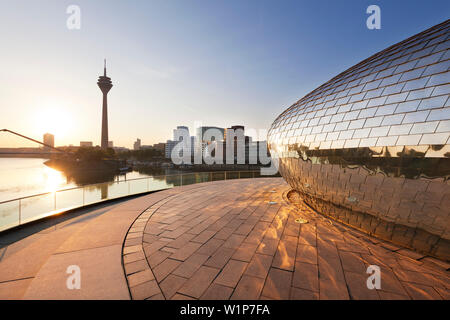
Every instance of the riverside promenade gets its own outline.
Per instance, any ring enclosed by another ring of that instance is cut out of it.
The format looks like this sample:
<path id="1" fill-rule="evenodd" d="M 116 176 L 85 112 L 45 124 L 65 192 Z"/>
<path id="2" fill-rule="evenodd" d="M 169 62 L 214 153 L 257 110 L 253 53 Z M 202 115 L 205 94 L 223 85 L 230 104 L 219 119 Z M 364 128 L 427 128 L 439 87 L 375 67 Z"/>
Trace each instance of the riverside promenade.
<path id="1" fill-rule="evenodd" d="M 450 264 L 374 238 L 331 220 L 315 212 L 305 205 L 298 208 L 286 201 L 286 193 L 291 189 L 282 178 L 259 178 L 200 183 L 157 192 L 126 201 L 111 203 L 83 210 L 83 214 L 71 214 L 0 235 L 0 299 L 255 299 L 450 299 Z M 378 265 L 381 271 L 381 288 L 369 290 L 367 286 L 367 269 L 369 265 Z M 67 267 L 76 265 L 81 269 L 81 289 L 67 289 Z"/>

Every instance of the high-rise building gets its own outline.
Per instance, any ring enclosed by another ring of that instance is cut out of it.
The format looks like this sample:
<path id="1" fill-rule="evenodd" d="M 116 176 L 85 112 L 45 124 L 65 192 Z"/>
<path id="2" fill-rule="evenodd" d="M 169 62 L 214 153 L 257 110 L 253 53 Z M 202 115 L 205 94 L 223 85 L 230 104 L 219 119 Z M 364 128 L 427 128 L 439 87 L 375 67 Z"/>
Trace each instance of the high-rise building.
<path id="1" fill-rule="evenodd" d="M 167 144 L 163 143 L 156 143 L 158 144 L 153 144 L 152 148 L 156 150 L 158 150 L 164 152 L 165 150 L 165 145 Z"/>
<path id="2" fill-rule="evenodd" d="M 93 147 L 93 142 L 91 141 L 80 141 L 80 147 Z"/>
<path id="3" fill-rule="evenodd" d="M 108 141 L 108 148 L 113 148 L 113 141 Z"/>
<path id="4" fill-rule="evenodd" d="M 106 58 L 104 64 L 104 75 L 100 76 L 97 83 L 103 94 L 102 118 L 101 144 L 101 149 L 108 149 L 108 127 L 107 104 L 107 95 L 113 85 L 110 77 L 107 77 L 106 72 Z"/>
<path id="5" fill-rule="evenodd" d="M 140 150 L 141 148 L 141 139 L 137 138 L 138 139 L 134 142 L 133 149 L 136 150 Z"/>
<path id="6" fill-rule="evenodd" d="M 167 158 L 171 158 L 173 150 L 178 143 L 184 143 L 184 150 L 186 150 L 190 148 L 190 153 L 192 157 L 194 154 L 194 143 L 195 139 L 194 137 L 189 135 L 189 128 L 185 126 L 177 126 L 177 128 L 173 130 L 173 140 L 167 140 L 166 144 L 165 145 L 165 157 Z M 183 141 L 183 137 L 189 137 L 190 141 Z M 183 154 L 181 149 L 179 155 L 179 156 L 183 158 Z"/>
<path id="7" fill-rule="evenodd" d="M 54 146 L 54 135 L 49 133 L 45 133 L 43 136 L 43 142 L 45 145 L 43 149 L 47 151 L 50 151 L 52 146 L 53 148 Z"/>
<path id="8" fill-rule="evenodd" d="M 204 156 L 213 145 L 217 145 L 212 143 L 215 141 L 220 142 L 224 142 L 224 135 L 225 129 L 223 128 L 211 126 L 202 126 L 197 128 L 196 135 L 196 144 L 195 148 Z M 212 134 L 211 135 L 215 132 L 219 135 L 217 137 L 208 135 Z"/>

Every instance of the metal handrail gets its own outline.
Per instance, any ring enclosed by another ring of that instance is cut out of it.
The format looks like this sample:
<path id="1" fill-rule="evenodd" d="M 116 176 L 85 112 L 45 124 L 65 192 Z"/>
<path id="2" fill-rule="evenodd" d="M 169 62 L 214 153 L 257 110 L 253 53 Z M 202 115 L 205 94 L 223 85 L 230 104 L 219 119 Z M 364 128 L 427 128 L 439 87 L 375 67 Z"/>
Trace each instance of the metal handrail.
<path id="1" fill-rule="evenodd" d="M 45 210 L 41 213 L 37 212 L 33 217 L 26 219 L 25 223 L 34 221 L 72 209 L 78 209 L 86 206 L 103 202 L 109 200 L 122 198 L 134 195 L 145 194 L 154 191 L 159 191 L 177 186 L 177 182 L 170 183 L 168 185 L 166 177 L 180 177 L 180 186 L 185 185 L 186 181 L 182 176 L 197 175 L 206 175 L 206 181 L 193 182 L 188 184 L 226 180 L 229 175 L 233 173 L 237 174 L 236 178 L 231 179 L 241 179 L 242 173 L 252 173 L 250 177 L 242 177 L 243 178 L 255 178 L 255 174 L 260 172 L 256 170 L 239 170 L 237 171 L 216 171 L 192 172 L 173 174 L 152 176 L 109 182 L 96 183 L 77 187 L 61 189 L 53 191 L 32 195 L 4 201 L 0 201 L 0 205 L 9 203 L 18 202 L 18 218 L 11 224 L 13 225 L 4 229 L 0 223 L 0 232 L 19 226 L 24 224 L 22 214 L 22 201 L 26 199 L 43 197 L 54 194 L 53 201 L 53 210 Z M 112 186 L 123 182 L 128 183 L 128 191 L 115 197 L 114 196 L 101 199 L 96 199 L 95 201 L 86 203 L 85 199 L 86 189 L 103 185 Z M 57 199 L 56 194 L 59 193 L 73 190 L 83 190 L 82 202 L 63 208 L 57 209 Z M 146 191 L 131 192 L 130 188 L 131 182 L 140 180 L 147 180 L 147 184 Z M 151 190 L 149 183 L 150 179 L 156 180 L 159 178 L 165 179 L 166 186 Z M 223 175 L 222 179 L 213 180 L 214 175 Z M 271 177 L 269 176 L 263 176 L 259 175 L 258 177 Z"/>
<path id="2" fill-rule="evenodd" d="M 28 196 L 21 197 L 8 200 L 0 201 L 0 204 L 16 201 L 24 199 L 51 194 L 64 191 L 68 191 L 73 190 L 85 188 L 92 187 L 99 185 L 114 183 L 148 179 L 152 178 L 176 176 L 194 174 L 205 174 L 222 173 L 231 172 L 235 173 L 246 172 L 260 172 L 257 170 L 244 170 L 242 171 L 208 171 L 200 172 L 182 173 L 174 174 L 160 175 L 152 176 L 137 178 L 130 179 L 118 181 L 107 182 L 103 182 L 85 185 L 76 187 L 59 189 L 59 190 L 45 192 L 43 193 L 35 194 Z M 266 176 L 269 177 L 271 176 Z"/>

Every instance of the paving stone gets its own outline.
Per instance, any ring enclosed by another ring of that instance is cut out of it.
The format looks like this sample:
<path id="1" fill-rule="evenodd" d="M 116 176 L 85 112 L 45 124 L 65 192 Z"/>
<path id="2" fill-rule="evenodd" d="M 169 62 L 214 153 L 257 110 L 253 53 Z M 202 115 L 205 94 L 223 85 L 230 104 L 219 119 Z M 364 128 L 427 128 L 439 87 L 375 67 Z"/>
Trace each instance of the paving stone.
<path id="1" fill-rule="evenodd" d="M 403 282 L 402 283 L 411 298 L 412 297 L 413 300 L 442 300 L 442 297 L 438 294 L 439 293 L 435 290 L 430 286 L 415 283 Z"/>
<path id="2" fill-rule="evenodd" d="M 291 290 L 290 300 L 318 300 L 319 298 L 319 293 L 317 292 L 307 290 L 303 289 L 295 288 L 297 287 L 292 287 Z"/>
<path id="3" fill-rule="evenodd" d="M 238 283 L 230 300 L 256 300 L 260 297 L 264 284 L 265 280 L 262 278 L 255 277 L 244 274 Z"/>
<path id="4" fill-rule="evenodd" d="M 199 298 L 206 290 L 220 271 L 220 269 L 203 266 L 178 290 L 179 293 L 195 298 Z"/>
<path id="5" fill-rule="evenodd" d="M 450 290 L 445 288 L 435 287 L 434 288 L 444 300 L 450 300 Z"/>
<path id="6" fill-rule="evenodd" d="M 419 259 L 423 258 L 424 256 L 423 254 L 407 249 L 404 248 L 396 251 L 396 252 L 400 254 L 416 260 Z"/>
<path id="7" fill-rule="evenodd" d="M 265 279 L 269 271 L 270 267 L 272 263 L 273 257 L 271 256 L 260 254 L 255 254 L 249 264 L 245 272 L 246 275 L 251 276 L 258 277 L 264 279 Z"/>
<path id="8" fill-rule="evenodd" d="M 345 282 L 333 280 L 334 279 L 325 279 L 319 278 L 319 296 L 321 300 L 348 300 L 349 298 L 347 287 Z"/>
<path id="9" fill-rule="evenodd" d="M 435 286 L 439 286 L 444 285 L 444 282 L 440 281 L 439 279 L 428 273 L 411 271 L 407 270 L 400 269 L 396 268 L 398 269 L 394 269 L 394 272 L 400 281 L 405 282 L 410 282 L 418 284 L 428 285 Z"/>
<path id="10" fill-rule="evenodd" d="M 228 239 L 233 233 L 236 228 L 224 227 L 219 232 L 218 231 L 214 237 L 215 239 L 224 240 Z"/>
<path id="11" fill-rule="evenodd" d="M 167 242 L 162 240 L 158 240 L 148 244 L 144 244 L 143 247 L 144 251 L 146 256 L 150 256 L 152 253 L 156 252 L 162 248 L 163 247 L 167 245 Z"/>
<path id="12" fill-rule="evenodd" d="M 290 293 L 292 274 L 292 272 L 273 268 L 270 269 L 270 270 L 263 289 L 262 296 L 268 297 L 274 299 L 282 299 L 286 300 L 289 299 Z"/>
<path id="13" fill-rule="evenodd" d="M 247 267 L 248 263 L 236 260 L 230 260 L 225 266 L 222 270 L 217 277 L 214 282 L 220 285 L 226 286 L 234 288 Z"/>
<path id="14" fill-rule="evenodd" d="M 187 233 L 186 233 L 184 234 L 183 234 L 174 240 L 165 245 L 167 245 L 169 247 L 179 249 L 186 245 L 189 241 L 195 237 L 195 235 Z"/>
<path id="15" fill-rule="evenodd" d="M 171 253 L 159 250 L 155 252 L 148 256 L 147 255 L 147 260 L 151 268 L 154 268 L 171 255 Z"/>
<path id="16" fill-rule="evenodd" d="M 297 238 L 289 236 L 288 238 L 283 239 L 279 242 L 275 256 L 272 263 L 272 266 L 281 269 L 292 271 L 294 270 L 295 257 L 296 253 L 297 245 Z"/>
<path id="17" fill-rule="evenodd" d="M 319 292 L 319 281 L 318 266 L 314 264 L 304 263 L 297 261 L 295 264 L 295 270 L 293 275 L 293 279 L 292 286 L 298 288 L 305 289 L 310 291 Z"/>
<path id="18" fill-rule="evenodd" d="M 238 234 L 241 235 L 246 236 L 251 232 L 255 225 L 254 223 L 249 223 L 245 222 L 237 228 L 234 232 L 234 234 Z"/>
<path id="19" fill-rule="evenodd" d="M 214 254 L 217 250 L 224 242 L 224 240 L 216 239 L 212 238 L 214 239 L 211 239 L 200 247 L 196 252 L 196 253 L 205 254 L 210 256 Z"/>
<path id="20" fill-rule="evenodd" d="M 184 261 L 192 255 L 201 245 L 200 243 L 189 242 L 184 246 L 171 255 L 170 258 L 173 259 L 177 260 Z"/>
<path id="21" fill-rule="evenodd" d="M 154 276 L 151 270 L 150 269 L 146 269 L 132 274 L 128 276 L 128 283 L 130 287 L 133 287 L 140 284 L 154 279 Z"/>
<path id="22" fill-rule="evenodd" d="M 347 285 L 351 299 L 358 300 L 378 300 L 380 299 L 376 289 L 369 289 L 367 286 L 367 277 L 363 273 L 345 272 L 345 276 Z"/>
<path id="23" fill-rule="evenodd" d="M 222 246 L 226 248 L 228 248 L 237 249 L 245 239 L 245 236 L 241 235 L 233 234 L 225 241 Z"/>
<path id="24" fill-rule="evenodd" d="M 216 233 L 216 231 L 205 230 L 190 241 L 194 242 L 198 242 L 203 244 L 213 237 Z"/>
<path id="25" fill-rule="evenodd" d="M 143 252 L 139 251 L 137 252 L 136 252 L 124 255 L 123 258 L 124 264 L 130 263 L 133 262 L 140 260 L 143 260 L 145 257 Z"/>
<path id="26" fill-rule="evenodd" d="M 265 254 L 272 256 L 274 256 L 278 247 L 279 240 L 267 238 L 265 237 L 259 246 L 257 250 L 258 253 Z"/>
<path id="27" fill-rule="evenodd" d="M 209 257 L 210 256 L 202 254 L 196 253 L 194 253 L 187 259 L 176 268 L 173 272 L 174 275 L 177 275 L 182 277 L 189 278 L 193 276 L 194 274 L 203 264 Z"/>
<path id="28" fill-rule="evenodd" d="M 340 260 L 338 259 L 325 259 L 321 257 L 319 257 L 318 262 L 320 278 L 326 280 L 331 280 L 335 282 L 340 282 L 345 283 L 345 279 L 343 271 Z"/>
<path id="29" fill-rule="evenodd" d="M 152 280 L 135 286 L 134 287 L 130 287 L 130 291 L 133 299 L 136 300 L 143 300 L 150 297 L 155 295 L 156 294 L 160 293 L 160 289 L 155 280 Z"/>
<path id="30" fill-rule="evenodd" d="M 172 274 L 168 276 L 159 284 L 159 285 L 166 299 L 171 299 L 175 294 L 187 280 L 186 278 L 180 277 Z"/>
<path id="31" fill-rule="evenodd" d="M 135 261 L 124 265 L 125 269 L 127 275 L 129 275 L 136 272 L 144 270 L 148 268 L 148 265 L 146 260 L 142 259 L 142 260 Z"/>
<path id="32" fill-rule="evenodd" d="M 313 246 L 300 243 L 297 246 L 296 261 L 313 264 L 317 264 L 317 248 Z"/>
<path id="33" fill-rule="evenodd" d="M 165 299 L 162 293 L 157 293 L 159 294 L 156 294 L 152 296 L 151 297 L 146 299 L 147 300 L 165 300 Z"/>
<path id="34" fill-rule="evenodd" d="M 245 262 L 250 262 L 258 246 L 258 244 L 243 242 L 236 250 L 232 258 L 236 260 L 247 261 Z"/>
<path id="35" fill-rule="evenodd" d="M 129 246 L 138 245 L 138 244 L 142 246 L 142 239 L 138 237 L 136 238 L 131 238 L 129 239 L 127 238 L 124 244 L 125 247 Z"/>
<path id="36" fill-rule="evenodd" d="M 231 257 L 234 254 L 235 250 L 230 248 L 221 247 L 206 261 L 205 265 L 208 266 L 221 269 L 221 267 L 222 269 Z"/>
<path id="37" fill-rule="evenodd" d="M 165 231 L 159 236 L 172 239 L 175 239 L 187 232 L 190 228 L 188 227 L 180 227 L 172 231 Z"/>
<path id="38" fill-rule="evenodd" d="M 333 259 L 339 259 L 339 256 L 338 251 L 335 244 L 331 241 L 327 241 L 322 239 L 318 239 L 317 242 L 318 256 L 326 260 Z"/>
<path id="39" fill-rule="evenodd" d="M 206 291 L 201 297 L 202 300 L 228 300 L 233 292 L 233 288 L 215 283 L 212 283 Z"/>
<path id="40" fill-rule="evenodd" d="M 159 264 L 157 267 L 153 268 L 153 272 L 155 277 L 159 284 L 167 275 L 168 275 L 182 263 L 179 261 L 168 258 Z"/>
<path id="41" fill-rule="evenodd" d="M 401 295 L 396 293 L 384 291 L 382 290 L 378 290 L 378 294 L 379 294 L 381 300 L 411 300 L 411 298 L 409 296 L 405 295 Z"/>
<path id="42" fill-rule="evenodd" d="M 179 294 L 178 293 L 174 295 L 171 299 L 172 300 L 194 300 L 196 299 L 185 295 Z"/>
<path id="43" fill-rule="evenodd" d="M 177 252 L 178 249 L 169 247 L 166 246 L 166 247 L 161 248 L 160 251 L 166 252 L 172 254 L 176 252 Z"/>
<path id="44" fill-rule="evenodd" d="M 355 253 L 351 252 L 340 251 L 339 253 L 341 258 L 341 261 L 343 268 L 344 271 L 349 271 L 360 274 L 365 274 L 367 269 L 360 255 Z"/>
<path id="45" fill-rule="evenodd" d="M 316 232 L 314 228 L 310 225 L 302 225 L 300 231 L 300 235 L 298 241 L 298 242 L 302 244 L 314 246 L 314 248 L 317 244 L 316 237 Z"/>

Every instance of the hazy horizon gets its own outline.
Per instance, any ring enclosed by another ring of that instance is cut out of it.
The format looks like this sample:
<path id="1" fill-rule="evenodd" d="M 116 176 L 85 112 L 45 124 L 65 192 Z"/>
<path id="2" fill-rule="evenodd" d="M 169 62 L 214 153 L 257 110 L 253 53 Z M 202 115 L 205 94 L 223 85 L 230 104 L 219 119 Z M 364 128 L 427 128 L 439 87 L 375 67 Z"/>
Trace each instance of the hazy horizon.
<path id="1" fill-rule="evenodd" d="M 137 1 L 132 3 L 109 1 L 16 1 L 12 3 L 0 0 L 0 35 L 2 39 L 2 53 L 0 97 L 1 113 L 0 126 L 39 139 L 47 132 L 55 134 L 55 145 L 79 145 L 79 141 L 91 141 L 96 145 L 100 145 L 102 95 L 96 83 L 103 70 L 103 58 L 108 59 L 108 73 L 114 85 L 108 96 L 109 138 L 115 145 L 131 148 L 137 137 L 146 145 L 162 142 L 172 138 L 172 130 L 179 125 L 189 126 L 192 135 L 196 121 L 208 126 L 227 127 L 240 124 L 255 129 L 267 129 L 278 114 L 307 93 L 349 67 L 385 48 L 447 19 L 450 6 L 448 1 L 396 1 L 349 1 L 344 4 L 333 1 L 242 2 L 238 1 Z M 366 7 L 375 3 L 381 7 L 381 30 L 369 30 L 366 26 Z M 81 30 L 68 30 L 66 8 L 73 3 L 81 8 Z M 34 145 L 8 134 L 0 133 L 0 147 L 21 147 Z"/>

